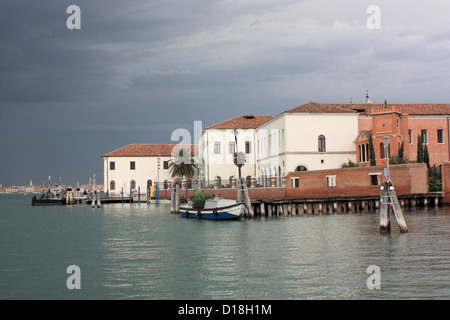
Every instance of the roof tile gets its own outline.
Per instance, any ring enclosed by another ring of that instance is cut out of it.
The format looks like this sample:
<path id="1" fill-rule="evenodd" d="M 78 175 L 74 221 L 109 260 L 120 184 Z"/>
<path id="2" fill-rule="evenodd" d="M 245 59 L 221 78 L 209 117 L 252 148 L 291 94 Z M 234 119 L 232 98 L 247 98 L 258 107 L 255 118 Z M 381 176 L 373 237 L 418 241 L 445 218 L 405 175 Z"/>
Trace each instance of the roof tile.
<path id="1" fill-rule="evenodd" d="M 255 129 L 273 118 L 269 115 L 241 115 L 234 118 L 229 119 L 216 124 L 211 125 L 205 128 L 205 130 L 210 129 Z"/>
<path id="2" fill-rule="evenodd" d="M 103 155 L 102 157 L 140 157 L 159 156 L 157 155 L 164 156 L 171 156 L 172 150 L 175 147 L 179 144 L 131 144 L 121 148 Z M 191 145 L 191 152 L 193 155 L 194 149 L 194 145 Z"/>

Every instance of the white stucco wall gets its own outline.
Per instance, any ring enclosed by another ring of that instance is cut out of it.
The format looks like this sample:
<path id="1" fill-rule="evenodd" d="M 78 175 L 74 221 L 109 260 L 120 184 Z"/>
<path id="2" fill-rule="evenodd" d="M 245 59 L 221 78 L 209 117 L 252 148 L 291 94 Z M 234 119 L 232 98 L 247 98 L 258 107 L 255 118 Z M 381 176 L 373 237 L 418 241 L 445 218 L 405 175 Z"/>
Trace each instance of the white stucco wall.
<path id="1" fill-rule="evenodd" d="M 147 188 L 147 181 L 152 179 L 153 186 L 155 186 L 158 178 L 158 169 L 157 162 L 158 157 L 104 157 L 104 186 L 105 192 L 109 191 L 111 195 L 120 195 L 122 186 L 125 194 L 129 194 L 131 181 L 135 179 L 137 190 L 140 186 L 140 193 L 145 195 Z M 172 180 L 168 169 L 164 169 L 164 161 L 170 160 L 170 157 L 161 156 L 160 159 L 159 180 L 161 184 L 166 179 L 170 181 Z M 110 190 L 110 183 L 113 179 L 115 182 L 115 191 Z M 115 170 L 110 170 L 110 162 L 115 161 Z M 130 166 L 131 161 L 135 161 L 135 169 L 131 171 Z"/>
<path id="2" fill-rule="evenodd" d="M 353 142 L 358 132 L 358 118 L 356 113 L 283 113 L 258 128 L 258 138 L 260 150 L 258 163 L 259 173 L 270 171 L 270 175 L 278 174 L 281 170 L 282 175 L 290 171 L 294 171 L 297 166 L 302 165 L 311 170 L 338 168 L 345 162 L 349 160 L 356 161 L 355 147 Z M 319 152 L 318 145 L 318 139 L 320 135 L 325 136 L 326 146 L 326 152 Z"/>

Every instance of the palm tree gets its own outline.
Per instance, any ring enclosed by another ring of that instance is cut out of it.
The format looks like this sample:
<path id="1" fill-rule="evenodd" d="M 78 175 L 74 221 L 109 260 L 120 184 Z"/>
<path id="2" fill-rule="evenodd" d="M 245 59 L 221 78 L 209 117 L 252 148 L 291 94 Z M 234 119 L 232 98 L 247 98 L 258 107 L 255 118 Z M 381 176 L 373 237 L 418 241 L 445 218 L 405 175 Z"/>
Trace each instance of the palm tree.
<path id="1" fill-rule="evenodd" d="M 184 179 L 189 179 L 193 178 L 196 174 L 197 166 L 194 160 L 190 155 L 190 151 L 182 147 L 178 151 L 178 155 L 169 160 L 169 167 L 170 173 L 172 177 L 180 177 L 181 179 L 186 178 Z M 172 154 L 177 151 L 175 150 Z"/>

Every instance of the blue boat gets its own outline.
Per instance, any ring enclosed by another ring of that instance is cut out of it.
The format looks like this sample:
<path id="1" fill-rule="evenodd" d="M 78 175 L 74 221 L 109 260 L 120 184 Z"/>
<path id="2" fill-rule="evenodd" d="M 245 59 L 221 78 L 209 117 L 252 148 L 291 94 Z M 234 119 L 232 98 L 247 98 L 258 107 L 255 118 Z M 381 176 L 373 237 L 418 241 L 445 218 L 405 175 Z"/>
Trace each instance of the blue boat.
<path id="1" fill-rule="evenodd" d="M 227 220 L 240 219 L 243 215 L 246 209 L 245 203 L 238 203 L 234 200 L 224 199 L 216 199 L 210 200 L 206 200 L 205 204 L 203 209 L 197 209 L 192 207 L 192 202 L 189 201 L 188 203 L 179 207 L 179 212 L 182 217 L 199 219 L 222 220 Z"/>

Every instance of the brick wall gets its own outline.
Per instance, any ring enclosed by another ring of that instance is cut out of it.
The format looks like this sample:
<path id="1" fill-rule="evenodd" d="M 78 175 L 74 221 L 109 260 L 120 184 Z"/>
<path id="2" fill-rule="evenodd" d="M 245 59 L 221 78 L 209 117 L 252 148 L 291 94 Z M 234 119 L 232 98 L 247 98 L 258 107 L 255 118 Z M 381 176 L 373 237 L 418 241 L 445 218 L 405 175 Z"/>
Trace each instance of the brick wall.
<path id="1" fill-rule="evenodd" d="M 384 171 L 385 167 L 381 166 L 370 167 L 364 167 L 296 172 L 290 172 L 286 178 L 286 188 L 248 188 L 250 199 L 266 199 L 291 197 L 296 198 L 311 197 L 344 196 L 379 195 L 381 182 L 385 182 Z M 425 163 L 419 164 L 409 164 L 390 166 L 390 175 L 395 187 L 396 193 L 400 195 L 420 193 L 428 193 L 428 171 Z M 205 189 L 201 191 L 216 195 L 220 194 L 224 198 L 233 199 L 237 199 L 237 190 L 229 188 Z M 443 166 L 443 176 L 447 177 L 444 185 L 447 189 L 447 203 L 450 203 L 450 161 Z M 299 178 L 299 188 L 293 187 L 291 178 Z M 186 199 L 186 189 L 180 191 L 180 199 Z M 328 186 L 328 177 L 335 180 L 335 186 Z M 374 181 L 372 180 L 371 175 L 375 175 L 377 184 L 373 186 Z M 188 190 L 188 198 L 194 193 L 194 190 Z M 165 198 L 163 189 L 160 193 L 160 199 Z M 168 189 L 167 196 L 170 200 L 170 191 Z"/>
<path id="2" fill-rule="evenodd" d="M 286 181 L 286 197 L 314 197 L 337 196 L 370 195 L 379 195 L 380 191 L 380 184 L 385 181 L 383 165 L 374 167 L 364 167 L 326 170 L 299 172 L 292 172 L 288 174 Z M 397 194 L 428 193 L 428 174 L 426 164 L 410 164 L 390 166 L 390 175 L 395 187 Z M 299 188 L 295 188 L 295 179 L 298 178 Z M 335 185 L 328 180 L 335 179 Z M 371 177 L 373 174 L 376 178 Z"/>
<path id="3" fill-rule="evenodd" d="M 450 162 L 444 162 L 442 165 L 442 170 L 443 186 L 443 190 L 444 196 L 443 203 L 448 204 L 450 205 Z"/>
<path id="4" fill-rule="evenodd" d="M 286 188 L 248 188 L 250 199 L 263 199 L 280 198 L 284 198 L 286 193 Z M 225 188 L 219 188 L 217 189 L 203 189 L 202 192 L 217 195 L 221 194 L 223 198 L 232 199 L 237 199 L 237 189 Z M 180 199 L 186 199 L 186 189 L 180 191 Z M 160 191 L 160 199 L 163 199 L 165 195 L 164 191 Z M 188 197 L 194 194 L 194 190 L 188 190 Z M 168 189 L 167 198 L 170 199 L 171 195 Z"/>

